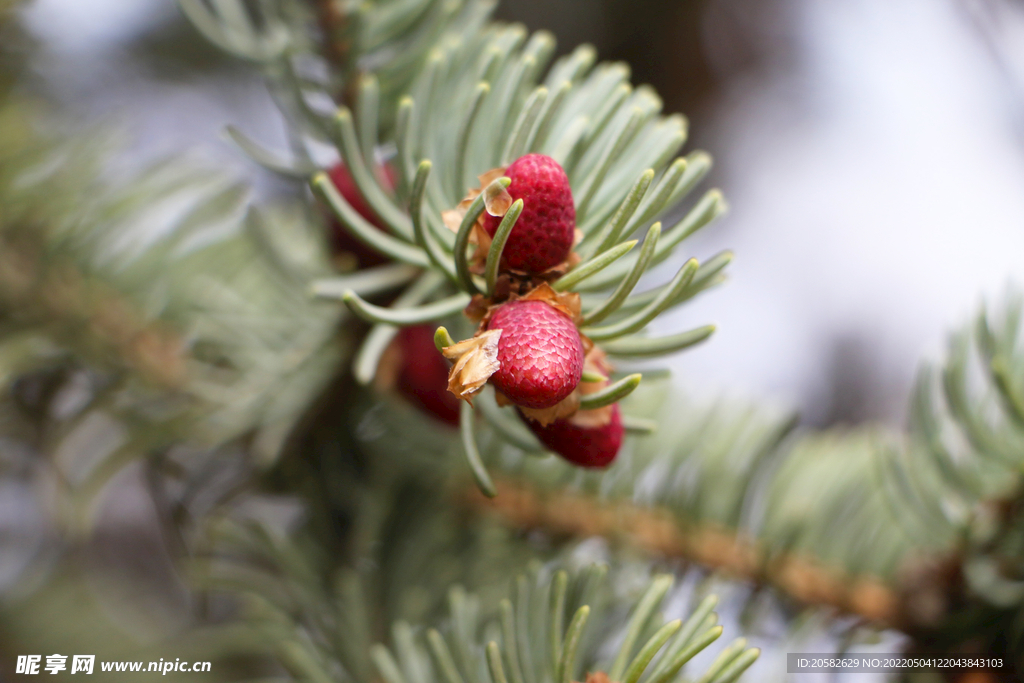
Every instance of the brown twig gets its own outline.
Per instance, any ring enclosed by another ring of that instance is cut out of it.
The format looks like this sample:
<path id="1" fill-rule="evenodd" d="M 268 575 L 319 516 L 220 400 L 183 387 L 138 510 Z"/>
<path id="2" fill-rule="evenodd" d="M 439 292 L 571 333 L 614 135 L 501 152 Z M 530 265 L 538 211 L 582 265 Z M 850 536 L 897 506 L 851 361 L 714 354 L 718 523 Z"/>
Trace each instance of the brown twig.
<path id="1" fill-rule="evenodd" d="M 544 530 L 554 535 L 583 537 L 598 536 L 638 548 L 653 555 L 690 560 L 735 578 L 771 585 L 801 603 L 829 607 L 883 626 L 900 627 L 904 622 L 899 591 L 875 576 L 849 576 L 839 568 L 825 566 L 811 558 L 790 554 L 771 558 L 756 540 L 730 529 L 705 526 L 686 527 L 667 511 L 640 507 L 629 503 L 596 501 L 593 497 L 563 492 L 547 493 L 520 482 L 504 479 L 495 482 L 499 493 L 494 499 L 485 498 L 475 487 L 469 487 L 464 502 L 475 509 L 491 511 L 516 527 Z"/>

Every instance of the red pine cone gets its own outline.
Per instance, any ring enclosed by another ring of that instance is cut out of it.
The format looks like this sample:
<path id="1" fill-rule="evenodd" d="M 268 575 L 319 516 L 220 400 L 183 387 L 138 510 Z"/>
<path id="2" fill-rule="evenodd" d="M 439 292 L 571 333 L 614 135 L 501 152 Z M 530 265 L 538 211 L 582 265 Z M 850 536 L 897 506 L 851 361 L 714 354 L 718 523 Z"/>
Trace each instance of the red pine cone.
<path id="1" fill-rule="evenodd" d="M 567 259 L 571 251 L 575 235 L 575 207 L 568 179 L 562 167 L 552 158 L 542 154 L 529 154 L 518 159 L 507 168 L 505 175 L 511 179 L 508 191 L 514 201 L 520 198 L 524 199 L 524 208 L 504 247 L 502 261 L 508 268 L 530 272 L 542 272 L 557 265 Z M 484 229 L 493 237 L 502 219 L 485 213 Z"/>
<path id="2" fill-rule="evenodd" d="M 437 352 L 434 342 L 434 329 L 427 324 L 402 328 L 397 335 L 401 356 L 397 384 L 398 391 L 415 405 L 442 421 L 453 426 L 459 426 L 459 400 L 447 390 L 449 367 L 443 356 Z"/>
<path id="3" fill-rule="evenodd" d="M 501 329 L 497 357 L 500 367 L 490 378 L 496 388 L 515 404 L 526 407 L 540 409 L 551 407 L 566 398 L 577 386 L 581 378 L 585 354 L 578 330 L 569 317 L 543 301 L 531 300 L 519 300 L 505 303 L 494 312 L 488 324 L 488 329 Z"/>
<path id="4" fill-rule="evenodd" d="M 333 253 L 348 252 L 354 255 L 360 269 L 380 265 L 387 262 L 388 258 L 369 248 L 353 236 L 333 215 L 330 221 L 331 232 L 330 236 Z M 328 175 L 343 198 L 365 219 L 383 232 L 385 228 L 363 197 L 344 163 L 339 163 L 328 171 Z M 383 165 L 384 178 L 387 185 L 394 187 L 396 177 L 394 169 L 388 165 Z"/>
<path id="5" fill-rule="evenodd" d="M 624 433 L 619 405 L 613 403 L 610 422 L 600 427 L 584 427 L 576 425 L 569 419 L 558 420 L 546 426 L 529 419 L 524 419 L 529 428 L 546 447 L 570 462 L 583 467 L 592 468 L 605 468 L 614 461 L 620 448 Z"/>

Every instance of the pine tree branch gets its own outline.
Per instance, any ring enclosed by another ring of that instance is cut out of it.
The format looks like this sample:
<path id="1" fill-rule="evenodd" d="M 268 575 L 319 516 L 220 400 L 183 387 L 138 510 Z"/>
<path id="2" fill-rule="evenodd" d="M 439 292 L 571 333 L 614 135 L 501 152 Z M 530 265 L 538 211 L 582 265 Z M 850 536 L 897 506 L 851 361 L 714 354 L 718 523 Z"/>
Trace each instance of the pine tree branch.
<path id="1" fill-rule="evenodd" d="M 835 609 L 879 625 L 898 628 L 907 626 L 898 588 L 870 575 L 850 576 L 842 568 L 825 566 L 812 557 L 787 554 L 770 557 L 762 544 L 742 533 L 720 527 L 682 525 L 667 511 L 640 507 L 624 502 L 609 503 L 593 497 L 566 492 L 542 491 L 525 483 L 505 478 L 494 481 L 498 494 L 494 499 L 480 495 L 475 487 L 468 487 L 459 498 L 474 513 L 497 513 L 508 525 L 525 530 L 540 530 L 556 537 L 586 538 L 596 536 L 639 549 L 659 557 L 690 561 L 737 580 L 770 585 L 802 604 Z"/>

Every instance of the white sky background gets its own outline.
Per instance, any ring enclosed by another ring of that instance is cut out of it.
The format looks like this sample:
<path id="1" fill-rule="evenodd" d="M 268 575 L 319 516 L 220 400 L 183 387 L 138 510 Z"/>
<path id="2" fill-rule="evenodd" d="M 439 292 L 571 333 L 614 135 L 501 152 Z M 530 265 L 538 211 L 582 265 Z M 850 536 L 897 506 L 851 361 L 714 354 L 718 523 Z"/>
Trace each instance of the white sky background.
<path id="1" fill-rule="evenodd" d="M 129 39 L 177 9 L 173 2 L 163 0 L 36 0 L 29 5 L 27 10 L 32 28 L 49 43 L 48 47 L 66 54 L 89 54 L 115 43 Z"/>
<path id="2" fill-rule="evenodd" d="M 862 339 L 875 369 L 879 399 L 888 404 L 872 412 L 899 423 L 914 371 L 923 357 L 938 358 L 947 332 L 974 312 L 982 295 L 998 295 L 1011 280 L 1024 284 L 1024 142 L 1015 134 L 1011 101 L 988 52 L 957 3 L 939 0 L 847 0 L 840 2 L 797 0 L 799 20 L 796 49 L 798 68 L 770 79 L 737 84 L 719 113 L 712 152 L 725 170 L 721 182 L 732 209 L 718 236 L 706 236 L 704 258 L 720 248 L 733 248 L 737 255 L 726 286 L 659 324 L 664 329 L 715 320 L 721 329 L 704 348 L 682 355 L 674 364 L 691 381 L 789 400 L 814 416 L 835 337 Z"/>
<path id="3" fill-rule="evenodd" d="M 737 253 L 728 284 L 656 324 L 656 332 L 715 321 L 720 329 L 709 343 L 672 361 L 686 383 L 703 394 L 720 391 L 791 402 L 813 418 L 822 414 L 837 338 L 861 342 L 875 414 L 898 424 L 914 371 L 924 357 L 938 358 L 945 334 L 974 311 L 982 295 L 997 295 L 1011 279 L 1024 284 L 1024 142 L 1015 134 L 1011 99 L 992 58 L 957 0 L 791 0 L 796 12 L 795 67 L 734 84 L 717 114 L 710 145 L 732 213 L 693 245 L 699 258 L 729 247 Z M 36 0 L 28 9 L 32 27 L 56 50 L 45 66 L 57 89 L 88 119 L 124 122 L 146 152 L 167 152 L 192 145 L 257 177 L 261 175 L 219 138 L 223 125 L 235 122 L 258 139 L 277 145 L 283 131 L 258 78 L 204 83 L 153 83 L 120 60 L 117 45 L 177 8 L 171 0 Z"/>

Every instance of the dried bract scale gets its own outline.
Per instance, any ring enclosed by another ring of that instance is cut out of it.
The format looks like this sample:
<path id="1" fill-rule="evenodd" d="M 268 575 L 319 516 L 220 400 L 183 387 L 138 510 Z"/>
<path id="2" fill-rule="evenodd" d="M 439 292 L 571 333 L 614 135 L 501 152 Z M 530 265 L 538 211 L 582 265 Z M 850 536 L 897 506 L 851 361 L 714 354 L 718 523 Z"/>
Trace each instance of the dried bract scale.
<path id="1" fill-rule="evenodd" d="M 478 176 L 480 186 L 469 190 L 465 198 L 453 209 L 442 212 L 442 222 L 453 232 L 458 232 L 462 221 L 473 202 L 479 195 L 484 194 L 485 214 L 501 217 L 505 214 L 514 201 L 506 188 L 498 184 L 492 185 L 493 181 L 504 176 L 505 167 L 498 167 Z M 483 247 L 485 251 L 490 245 L 490 238 L 481 226 L 479 230 L 475 230 L 470 239 L 471 243 L 480 244 L 481 236 L 487 240 Z M 478 224 L 484 220 L 483 214 L 479 219 Z"/>
<path id="2" fill-rule="evenodd" d="M 448 390 L 458 398 L 472 402 L 472 397 L 481 390 L 488 380 L 499 368 L 499 341 L 502 335 L 502 330 L 489 330 L 469 339 L 444 348 L 442 354 L 454 363 L 449 373 Z"/>

